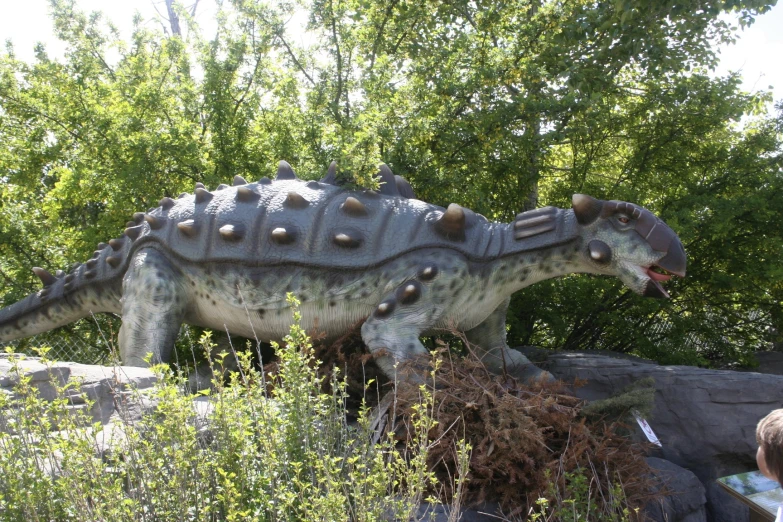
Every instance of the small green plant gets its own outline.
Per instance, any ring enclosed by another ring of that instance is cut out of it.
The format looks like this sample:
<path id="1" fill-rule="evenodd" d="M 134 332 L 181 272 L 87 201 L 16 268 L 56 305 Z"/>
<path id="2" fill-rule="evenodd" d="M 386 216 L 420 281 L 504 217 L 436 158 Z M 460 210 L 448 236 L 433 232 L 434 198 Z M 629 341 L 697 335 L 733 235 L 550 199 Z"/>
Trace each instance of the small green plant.
<path id="1" fill-rule="evenodd" d="M 428 434 L 434 425 L 432 396 L 423 386 L 409 426 L 406 452 L 398 451 L 396 434 L 389 432 L 373 443 L 372 411 L 364 405 L 355 424 L 346 422 L 345 385 L 333 372 L 330 393 L 323 393 L 310 340 L 301 326 L 297 300 L 289 294 L 288 303 L 293 312 L 293 323 L 283 345 L 275 347 L 280 360 L 277 372 L 268 376 L 254 367 L 249 354 L 219 354 L 212 363 L 219 370 L 230 355 L 239 358 L 239 372 L 228 375 L 218 370 L 212 389 L 194 396 L 184 392 L 186 379 L 163 365 L 152 367 L 160 382 L 146 399 L 158 405 L 135 420 L 123 415 L 108 425 L 92 424 L 84 409 L 74 409 L 72 397 L 79 395 L 89 409 L 92 404 L 75 382 L 61 382 L 44 356 L 40 361 L 49 368 L 55 399 L 51 401 L 20 366 L 22 359 L 11 357 L 11 378 L 17 380 L 14 395 L 0 395 L 0 520 L 243 521 L 349 520 L 353 521 L 412 520 L 435 479 L 427 466 Z M 212 348 L 211 338 L 208 332 L 199 341 L 206 354 Z M 141 401 L 141 393 L 126 389 L 126 395 Z M 107 437 L 115 441 L 109 450 L 103 445 Z M 463 469 L 458 480 L 464 481 L 467 473 Z"/>
<path id="2" fill-rule="evenodd" d="M 622 484 L 598 473 L 594 467 L 590 469 L 581 469 L 570 472 L 565 472 L 559 477 L 553 477 L 547 469 L 546 476 L 549 484 L 545 496 L 538 499 L 535 503 L 535 507 L 526 519 L 531 522 L 587 522 L 591 521 L 612 522 L 624 522 L 638 519 L 638 513 L 628 506 Z M 595 490 L 600 490 L 604 501 L 600 503 L 594 501 Z"/>

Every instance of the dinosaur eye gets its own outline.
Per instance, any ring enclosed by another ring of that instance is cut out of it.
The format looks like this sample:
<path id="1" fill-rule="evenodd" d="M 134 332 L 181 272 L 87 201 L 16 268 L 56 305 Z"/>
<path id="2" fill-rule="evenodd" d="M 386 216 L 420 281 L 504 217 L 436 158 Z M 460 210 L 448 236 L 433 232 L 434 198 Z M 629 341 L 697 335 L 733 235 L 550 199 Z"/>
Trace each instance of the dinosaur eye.
<path id="1" fill-rule="evenodd" d="M 626 224 L 630 222 L 630 219 L 626 216 L 622 216 L 622 215 L 618 217 L 618 221 L 623 224 Z"/>

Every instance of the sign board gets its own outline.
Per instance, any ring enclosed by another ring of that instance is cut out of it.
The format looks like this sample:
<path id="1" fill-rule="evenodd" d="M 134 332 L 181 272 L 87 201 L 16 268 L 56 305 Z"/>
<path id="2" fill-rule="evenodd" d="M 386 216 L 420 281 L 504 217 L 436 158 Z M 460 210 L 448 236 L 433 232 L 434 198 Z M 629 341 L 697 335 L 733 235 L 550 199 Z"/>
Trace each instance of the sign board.
<path id="1" fill-rule="evenodd" d="M 719 478 L 717 481 L 720 486 L 733 496 L 751 508 L 751 520 L 770 521 L 775 520 L 778 508 L 783 502 L 783 490 L 778 483 L 765 477 L 759 471 L 755 471 Z"/>
<path id="2" fill-rule="evenodd" d="M 632 413 L 640 427 L 649 441 L 659 447 L 663 447 L 661 443 L 652 429 L 648 423 L 637 411 L 633 411 Z"/>

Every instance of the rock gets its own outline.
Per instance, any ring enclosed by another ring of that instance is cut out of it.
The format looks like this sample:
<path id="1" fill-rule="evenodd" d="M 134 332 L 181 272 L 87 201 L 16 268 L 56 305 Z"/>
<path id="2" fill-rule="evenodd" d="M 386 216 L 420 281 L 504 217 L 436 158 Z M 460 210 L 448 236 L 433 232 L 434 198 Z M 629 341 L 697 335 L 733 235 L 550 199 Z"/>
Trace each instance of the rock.
<path id="1" fill-rule="evenodd" d="M 90 422 L 107 423 L 113 415 L 124 413 L 138 416 L 142 411 L 153 407 L 145 394 L 138 395 L 138 391 L 151 389 L 159 379 L 147 368 L 119 366 L 108 366 L 88 365 L 66 362 L 43 363 L 40 358 L 23 356 L 18 354 L 0 354 L 0 392 L 11 396 L 15 394 L 14 388 L 20 381 L 21 376 L 29 376 L 31 385 L 37 388 L 40 398 L 51 401 L 58 397 L 58 388 L 62 388 L 67 382 L 79 382 L 79 387 L 66 389 L 63 394 L 69 401 L 68 411 L 85 413 Z M 0 414 L 0 429 L 6 429 L 4 416 Z"/>
<path id="2" fill-rule="evenodd" d="M 656 384 L 655 403 L 650 424 L 664 446 L 656 455 L 692 471 L 705 486 L 709 521 L 722 522 L 747 520 L 747 508 L 720 490 L 714 482 L 718 477 L 755 470 L 755 428 L 758 421 L 772 410 L 783 407 L 783 376 L 679 366 L 661 366 L 632 358 L 615 358 L 594 354 L 557 352 L 551 355 L 546 364 L 547 369 L 557 377 L 569 382 L 579 379 L 587 381 L 585 385 L 574 390 L 575 395 L 590 401 L 607 398 L 620 392 L 631 383 L 646 377 L 652 377 Z"/>
<path id="3" fill-rule="evenodd" d="M 660 522 L 706 522 L 706 505 L 705 488 L 696 476 L 691 472 L 675 464 L 660 458 L 650 457 L 646 461 L 654 471 L 662 489 L 668 493 L 665 497 L 648 505 L 645 509 L 645 513 L 651 521 Z"/>
<path id="4" fill-rule="evenodd" d="M 773 351 L 769 351 L 767 352 L 759 352 L 755 354 L 759 365 L 755 372 L 766 374 L 783 375 L 783 352 Z"/>

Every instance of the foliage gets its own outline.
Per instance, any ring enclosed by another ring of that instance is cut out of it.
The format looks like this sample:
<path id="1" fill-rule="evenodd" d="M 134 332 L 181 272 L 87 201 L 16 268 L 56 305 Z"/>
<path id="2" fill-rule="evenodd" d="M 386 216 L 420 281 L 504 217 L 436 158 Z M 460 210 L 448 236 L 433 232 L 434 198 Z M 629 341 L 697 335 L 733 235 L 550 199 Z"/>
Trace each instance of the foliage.
<path id="1" fill-rule="evenodd" d="M 460 493 L 466 503 L 499 502 L 504 514 L 513 518 L 537 512 L 536 520 L 628 520 L 651 499 L 655 490 L 649 468 L 644 460 L 646 449 L 626 438 L 627 426 L 620 421 L 592 415 L 581 400 L 565 392 L 562 383 L 517 383 L 513 379 L 490 375 L 475 355 L 471 354 L 463 359 L 455 360 L 445 357 L 435 365 L 433 384 L 436 425 L 429 436 L 440 442 L 428 451 L 429 463 L 446 488 L 446 500 L 455 492 L 453 477 L 460 476 L 460 438 L 471 447 L 468 470 Z M 403 403 L 408 397 L 416 401 L 417 393 L 409 393 L 404 384 L 398 393 Z"/>
<path id="2" fill-rule="evenodd" d="M 14 396 L 0 395 L 0 520 L 267 520 L 271 521 L 326 520 L 408 520 L 415 514 L 433 477 L 426 467 L 429 442 L 426 436 L 433 426 L 431 396 L 423 392 L 411 422 L 408 457 L 397 451 L 394 433 L 373 444 L 369 409 L 361 409 L 356 425 L 347 424 L 343 383 L 334 378 L 332 394 L 322 393 L 309 340 L 299 325 L 298 303 L 289 296 L 295 319 L 283 347 L 278 348 L 280 363 L 273 391 L 268 393 L 264 374 L 251 366 L 248 354 L 240 354 L 240 372 L 231 375 L 228 385 L 216 378 L 213 392 L 198 399 L 201 407 L 194 407 L 193 397 L 183 392 L 183 380 L 164 366 L 154 368 L 162 381 L 148 398 L 158 405 L 135 423 L 123 417 L 106 426 L 91 425 L 82 410 L 70 408 L 69 397 L 78 396 L 90 406 L 87 390 L 80 390 L 77 383 L 58 384 L 57 376 L 51 375 L 58 397 L 50 403 L 18 366 L 19 359 L 12 359 L 11 377 L 18 380 Z M 115 440 L 112 451 L 101 450 L 107 436 Z M 204 349 L 210 349 L 209 334 L 201 339 Z"/>
<path id="3" fill-rule="evenodd" d="M 217 35 L 204 37 L 183 11 L 188 37 L 172 36 L 147 28 L 137 19 L 131 39 L 125 43 L 100 15 L 81 13 L 71 0 L 50 0 L 55 32 L 68 46 L 64 60 L 54 60 L 40 47 L 32 64 L 18 60 L 10 47 L 0 58 L 0 275 L 7 284 L 0 292 L 7 305 L 35 289 L 30 267 L 63 268 L 89 256 L 95 244 L 118 234 L 129 215 L 201 182 L 213 186 L 240 174 L 252 179 L 270 174 L 279 158 L 289 160 L 304 178 L 321 178 L 330 160 L 338 160 L 343 181 L 370 187 L 379 160 L 410 180 L 421 199 L 444 205 L 454 200 L 494 219 L 508 220 L 518 211 L 549 204 L 567 207 L 572 192 L 637 202 L 662 216 L 683 238 L 690 261 L 688 278 L 668 284 L 674 299 L 656 303 L 632 295 L 614 280 L 579 277 L 541 283 L 520 293 L 512 302 L 510 341 L 556 348 L 602 348 L 640 354 L 660 361 L 701 364 L 752 363 L 752 355 L 783 332 L 781 144 L 783 111 L 775 119 L 762 114 L 770 94 L 741 92 L 737 75 L 712 79 L 707 71 L 717 63 L 713 44 L 733 40 L 736 30 L 720 15 L 735 12 L 744 26 L 771 7 L 773 0 L 587 2 L 439 0 L 267 2 L 232 0 L 222 6 Z M 303 8 L 309 16 L 306 31 L 296 25 Z"/>

